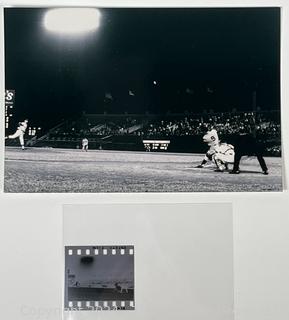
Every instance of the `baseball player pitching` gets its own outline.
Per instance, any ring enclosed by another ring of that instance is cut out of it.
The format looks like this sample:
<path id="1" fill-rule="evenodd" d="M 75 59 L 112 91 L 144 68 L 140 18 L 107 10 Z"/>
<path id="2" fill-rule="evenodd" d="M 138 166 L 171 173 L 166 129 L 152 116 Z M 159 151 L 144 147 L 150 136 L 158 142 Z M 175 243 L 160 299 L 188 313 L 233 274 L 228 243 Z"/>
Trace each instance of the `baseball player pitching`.
<path id="1" fill-rule="evenodd" d="M 4 138 L 7 139 L 14 139 L 19 138 L 20 144 L 23 151 L 25 149 L 24 142 L 24 135 L 27 128 L 28 122 L 28 121 L 26 118 L 23 122 L 19 122 L 18 125 L 17 129 L 15 133 Z"/>

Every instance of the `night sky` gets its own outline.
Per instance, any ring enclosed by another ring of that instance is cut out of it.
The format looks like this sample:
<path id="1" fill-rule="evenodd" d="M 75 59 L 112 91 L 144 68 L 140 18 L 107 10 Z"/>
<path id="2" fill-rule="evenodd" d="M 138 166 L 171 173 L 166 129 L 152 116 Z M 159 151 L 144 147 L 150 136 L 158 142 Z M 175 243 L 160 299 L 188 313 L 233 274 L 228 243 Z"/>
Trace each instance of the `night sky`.
<path id="1" fill-rule="evenodd" d="M 101 24 L 99 29 L 81 37 L 64 37 L 45 30 L 43 26 L 43 17 L 47 9 L 7 8 L 5 14 L 6 89 L 16 89 L 15 118 L 27 117 L 38 125 L 49 126 L 57 123 L 63 118 L 76 116 L 84 111 L 88 113 L 149 113 L 183 112 L 187 111 L 196 113 L 211 109 L 215 111 L 248 110 L 252 109 L 252 96 L 255 89 L 257 93 L 257 105 L 263 110 L 280 109 L 280 103 L 280 10 L 276 8 L 222 9 L 101 9 Z"/>

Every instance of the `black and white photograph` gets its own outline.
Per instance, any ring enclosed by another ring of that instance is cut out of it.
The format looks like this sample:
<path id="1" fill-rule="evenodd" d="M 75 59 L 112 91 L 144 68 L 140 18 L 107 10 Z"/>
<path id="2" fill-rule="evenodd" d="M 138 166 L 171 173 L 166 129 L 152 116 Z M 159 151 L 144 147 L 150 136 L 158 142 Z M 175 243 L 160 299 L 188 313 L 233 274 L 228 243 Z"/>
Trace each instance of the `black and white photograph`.
<path id="1" fill-rule="evenodd" d="M 135 306 L 134 301 L 134 246 L 65 246 L 65 290 L 64 309 L 67 311 L 80 311 L 82 310 L 91 311 L 112 310 L 110 311 L 125 310 L 134 310 Z"/>
<path id="2" fill-rule="evenodd" d="M 64 8 L 6 7 L 4 12 L 5 72 L 5 161 L 4 193 L 67 193 L 148 192 L 261 192 L 282 191 L 281 116 L 280 83 L 280 7 L 224 8 Z M 94 263 L 82 263 L 85 269 Z M 80 291 L 78 286 L 71 291 Z M 79 259 L 76 255 L 68 259 Z"/>

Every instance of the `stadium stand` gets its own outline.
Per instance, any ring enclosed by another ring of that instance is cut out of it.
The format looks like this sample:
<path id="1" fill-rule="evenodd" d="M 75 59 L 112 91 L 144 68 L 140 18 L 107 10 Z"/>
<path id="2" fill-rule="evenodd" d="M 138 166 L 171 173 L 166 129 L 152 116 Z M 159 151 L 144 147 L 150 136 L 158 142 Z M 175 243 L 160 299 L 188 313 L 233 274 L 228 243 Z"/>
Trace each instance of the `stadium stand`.
<path id="1" fill-rule="evenodd" d="M 144 114 L 140 115 L 126 114 L 84 114 L 78 119 L 71 121 L 66 121 L 51 129 L 44 135 L 36 139 L 29 141 L 30 145 L 44 147 L 56 147 L 79 148 L 81 140 L 85 137 L 89 140 L 90 149 L 134 150 L 139 151 L 144 150 L 144 146 L 142 142 L 145 139 L 168 139 L 171 141 L 168 151 L 177 152 L 203 152 L 204 148 L 201 137 L 205 132 L 211 128 L 215 128 L 218 132 L 222 140 L 226 141 L 230 140 L 231 136 L 241 133 L 250 133 L 265 141 L 267 154 L 279 156 L 281 153 L 281 137 L 280 116 L 279 112 L 250 112 L 214 113 L 192 114 L 174 114 L 158 115 Z"/>

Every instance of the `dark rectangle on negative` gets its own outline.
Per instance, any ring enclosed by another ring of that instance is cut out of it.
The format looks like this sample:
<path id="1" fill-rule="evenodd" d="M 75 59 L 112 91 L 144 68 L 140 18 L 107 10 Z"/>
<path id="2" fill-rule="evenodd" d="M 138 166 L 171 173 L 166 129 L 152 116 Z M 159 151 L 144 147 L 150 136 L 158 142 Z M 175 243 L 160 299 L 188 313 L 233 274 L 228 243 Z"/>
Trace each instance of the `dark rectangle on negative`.
<path id="1" fill-rule="evenodd" d="M 122 293 L 116 292 L 116 290 L 115 289 L 107 288 L 68 288 L 68 300 L 71 301 L 115 301 L 119 300 L 124 301 L 130 301 L 134 300 L 134 289 L 128 289 L 128 293 Z"/>

